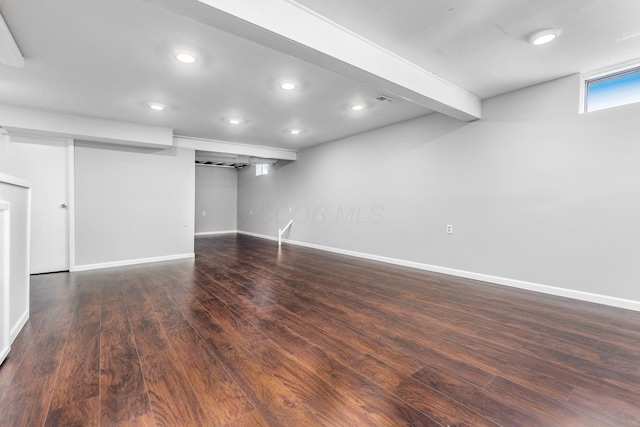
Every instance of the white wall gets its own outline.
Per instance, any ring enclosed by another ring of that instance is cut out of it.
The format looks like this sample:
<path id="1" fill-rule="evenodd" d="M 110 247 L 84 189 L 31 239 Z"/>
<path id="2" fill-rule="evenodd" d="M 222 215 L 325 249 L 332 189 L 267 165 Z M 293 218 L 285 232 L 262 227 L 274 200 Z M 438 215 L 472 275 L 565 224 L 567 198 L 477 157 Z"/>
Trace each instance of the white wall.
<path id="1" fill-rule="evenodd" d="M 4 361 L 9 352 L 11 343 L 10 334 L 10 300 L 9 286 L 11 282 L 9 277 L 10 271 L 10 203 L 0 199 L 0 365 Z"/>
<path id="2" fill-rule="evenodd" d="M 435 114 L 301 151 L 296 162 L 276 165 L 269 176 L 256 177 L 250 170 L 239 172 L 238 229 L 275 237 L 278 228 L 287 222 L 289 205 L 296 221 L 288 237 L 292 240 L 483 275 L 511 283 L 522 281 L 569 290 L 563 294 L 590 299 L 585 293 L 640 302 L 640 288 L 634 285 L 640 272 L 637 256 L 640 250 L 640 167 L 639 121 L 640 103 L 582 115 L 578 114 L 580 77 L 573 76 L 484 101 L 482 120 L 468 124 Z M 446 224 L 454 225 L 454 234 L 445 234 Z"/>
<path id="3" fill-rule="evenodd" d="M 10 307 L 9 314 L 10 335 L 12 342 L 29 318 L 29 297 L 30 293 L 29 268 L 29 233 L 30 211 L 30 189 L 25 181 L 8 176 L 0 173 L 0 200 L 10 203 L 9 217 L 10 221 L 9 272 Z"/>
<path id="4" fill-rule="evenodd" d="M 109 145 L 75 141 L 75 230 L 76 270 L 129 263 L 142 260 L 156 260 L 194 256 L 194 171 L 195 153 L 193 149 L 171 148 L 162 150 Z"/>
<path id="5" fill-rule="evenodd" d="M 232 168 L 197 166 L 195 170 L 195 233 L 209 233 L 229 231 L 235 231 L 237 227 L 237 170 Z"/>

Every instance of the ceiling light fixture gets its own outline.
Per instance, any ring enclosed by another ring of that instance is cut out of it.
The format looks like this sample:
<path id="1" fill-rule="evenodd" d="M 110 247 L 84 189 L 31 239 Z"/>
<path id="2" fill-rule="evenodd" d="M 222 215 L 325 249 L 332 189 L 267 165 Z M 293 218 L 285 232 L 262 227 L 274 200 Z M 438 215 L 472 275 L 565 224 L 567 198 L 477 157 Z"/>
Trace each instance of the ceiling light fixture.
<path id="1" fill-rule="evenodd" d="M 196 56 L 192 53 L 188 52 L 180 52 L 175 55 L 177 60 L 183 63 L 188 64 L 192 64 L 196 62 L 197 60 Z"/>
<path id="2" fill-rule="evenodd" d="M 161 111 L 165 109 L 165 105 L 164 104 L 156 103 L 149 103 L 148 106 L 151 109 L 157 111 Z"/>
<path id="3" fill-rule="evenodd" d="M 560 30 L 554 29 L 549 29 L 547 30 L 538 31 L 532 34 L 528 39 L 529 43 L 533 45 L 541 45 L 546 44 L 552 41 L 558 37 L 560 33 Z"/>
<path id="4" fill-rule="evenodd" d="M 236 118 L 230 118 L 226 120 L 228 121 L 228 123 L 232 125 L 238 125 L 242 123 L 242 121 L 240 119 Z"/>
<path id="5" fill-rule="evenodd" d="M 297 87 L 295 83 L 289 81 L 285 81 L 280 84 L 280 88 L 288 91 L 293 90 Z"/>
<path id="6" fill-rule="evenodd" d="M 352 104 L 350 108 L 355 111 L 360 111 L 365 109 L 365 106 L 362 104 Z"/>
<path id="7" fill-rule="evenodd" d="M 291 129 L 290 128 L 289 133 L 293 135 L 297 135 L 301 133 L 303 131 L 300 129 Z"/>

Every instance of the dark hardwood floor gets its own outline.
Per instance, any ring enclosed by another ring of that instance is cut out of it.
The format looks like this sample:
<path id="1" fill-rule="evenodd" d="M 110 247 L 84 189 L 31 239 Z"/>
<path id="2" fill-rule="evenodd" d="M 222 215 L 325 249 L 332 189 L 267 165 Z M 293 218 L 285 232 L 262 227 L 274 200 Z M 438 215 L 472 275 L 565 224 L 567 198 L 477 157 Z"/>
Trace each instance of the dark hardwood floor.
<path id="1" fill-rule="evenodd" d="M 0 370 L 0 426 L 296 426 L 580 426 L 640 426 L 640 313 L 555 297 L 290 246 L 278 249 L 273 242 L 242 236 L 231 235 L 196 239 L 196 259 L 69 274 L 65 273 L 32 276 L 32 315 Z"/>

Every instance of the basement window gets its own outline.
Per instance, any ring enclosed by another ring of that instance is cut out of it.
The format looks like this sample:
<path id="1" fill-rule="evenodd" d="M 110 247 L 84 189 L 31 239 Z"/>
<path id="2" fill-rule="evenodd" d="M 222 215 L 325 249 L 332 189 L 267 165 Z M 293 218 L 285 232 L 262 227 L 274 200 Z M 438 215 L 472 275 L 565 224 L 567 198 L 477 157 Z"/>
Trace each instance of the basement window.
<path id="1" fill-rule="evenodd" d="M 269 172 L 269 164 L 256 164 L 256 176 L 267 175 Z"/>
<path id="2" fill-rule="evenodd" d="M 584 112 L 590 112 L 625 105 L 640 102 L 640 67 L 637 63 L 634 67 L 629 67 L 604 74 L 600 74 L 590 78 L 584 78 Z"/>

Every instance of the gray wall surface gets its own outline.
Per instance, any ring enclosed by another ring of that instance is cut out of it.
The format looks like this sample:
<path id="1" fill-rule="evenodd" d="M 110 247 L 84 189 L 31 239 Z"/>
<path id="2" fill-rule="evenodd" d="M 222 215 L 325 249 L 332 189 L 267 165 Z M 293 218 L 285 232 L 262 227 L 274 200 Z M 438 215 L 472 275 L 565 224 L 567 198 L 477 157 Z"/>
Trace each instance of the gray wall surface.
<path id="1" fill-rule="evenodd" d="M 275 164 L 268 176 L 256 177 L 252 169 L 240 171 L 238 186 L 238 230 L 273 236 L 292 217 L 296 220 L 287 238 L 303 242 L 579 291 L 640 301 L 640 286 L 635 285 L 640 274 L 640 169 L 639 165 L 640 103 L 587 114 L 578 114 L 580 79 L 576 75 L 486 100 L 483 104 L 483 119 L 469 124 L 434 114 L 301 151 L 296 162 Z M 454 234 L 445 234 L 446 224 L 454 225 Z"/>
<path id="2" fill-rule="evenodd" d="M 236 169 L 216 167 L 196 166 L 195 171 L 195 233 L 232 231 L 237 229 L 237 180 L 238 174 Z"/>
<path id="3" fill-rule="evenodd" d="M 194 253 L 194 174 L 195 150 L 176 148 L 158 150 L 88 143 L 75 141 L 75 228 L 76 266 Z"/>

